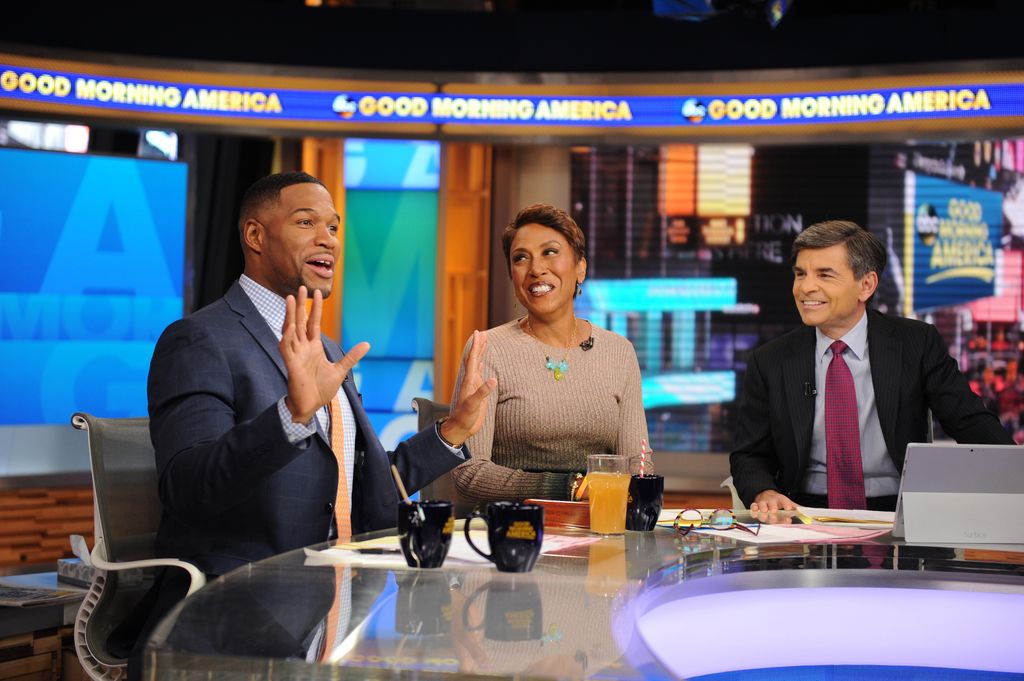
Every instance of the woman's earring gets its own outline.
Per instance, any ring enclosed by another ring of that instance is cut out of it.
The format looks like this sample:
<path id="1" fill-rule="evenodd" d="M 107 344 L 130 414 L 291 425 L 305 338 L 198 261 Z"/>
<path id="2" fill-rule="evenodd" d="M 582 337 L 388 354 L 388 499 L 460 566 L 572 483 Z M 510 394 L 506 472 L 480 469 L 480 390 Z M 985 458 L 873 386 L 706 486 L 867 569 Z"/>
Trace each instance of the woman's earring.
<path id="1" fill-rule="evenodd" d="M 582 295 L 582 282 L 578 281 L 576 285 L 576 289 L 574 297 L 578 297 Z"/>

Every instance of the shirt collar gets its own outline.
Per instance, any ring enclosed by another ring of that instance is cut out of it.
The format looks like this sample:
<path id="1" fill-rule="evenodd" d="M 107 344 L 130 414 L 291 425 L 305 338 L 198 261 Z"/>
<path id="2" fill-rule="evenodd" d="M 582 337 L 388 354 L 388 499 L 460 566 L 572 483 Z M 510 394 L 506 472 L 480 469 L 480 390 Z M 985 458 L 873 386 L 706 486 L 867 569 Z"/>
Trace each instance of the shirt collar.
<path id="1" fill-rule="evenodd" d="M 867 314 L 866 309 L 861 318 L 840 340 L 847 344 L 849 352 L 853 354 L 856 359 L 861 360 L 866 356 L 867 344 Z M 835 340 L 825 335 L 817 326 L 815 330 L 816 340 L 816 356 L 820 362 L 829 352 L 829 348 Z"/>
<path id="2" fill-rule="evenodd" d="M 257 310 L 264 319 L 280 342 L 282 335 L 282 329 L 285 318 L 285 312 L 286 306 L 284 298 L 254 281 L 243 273 L 239 279 L 239 284 L 253 303 Z"/>

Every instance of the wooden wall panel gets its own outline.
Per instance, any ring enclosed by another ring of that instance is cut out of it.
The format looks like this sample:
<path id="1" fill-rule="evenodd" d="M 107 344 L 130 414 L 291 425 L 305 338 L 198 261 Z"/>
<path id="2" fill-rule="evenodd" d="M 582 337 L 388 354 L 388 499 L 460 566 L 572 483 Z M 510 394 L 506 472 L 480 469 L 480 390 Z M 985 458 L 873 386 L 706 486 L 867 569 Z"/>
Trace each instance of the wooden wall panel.
<path id="1" fill-rule="evenodd" d="M 344 140 L 340 138 L 304 138 L 302 144 L 302 170 L 320 179 L 331 193 L 336 208 L 341 216 L 340 230 L 338 236 L 341 242 L 339 257 L 336 263 L 332 294 L 325 302 L 321 323 L 322 331 L 337 341 L 341 342 L 342 299 L 345 244 L 345 219 L 344 150 Z"/>
<path id="2" fill-rule="evenodd" d="M 84 536 L 90 548 L 94 545 L 93 498 L 91 487 L 46 488 L 38 487 L 6 490 L 0 490 L 0 567 L 7 567 L 55 563 L 58 558 L 71 556 L 69 534 L 80 534 Z"/>
<path id="3" fill-rule="evenodd" d="M 459 369 L 463 347 L 474 329 L 487 329 L 488 309 L 492 159 L 492 147 L 485 144 L 447 144 L 443 148 L 438 246 L 436 314 L 435 319 L 435 400 L 449 402 Z"/>

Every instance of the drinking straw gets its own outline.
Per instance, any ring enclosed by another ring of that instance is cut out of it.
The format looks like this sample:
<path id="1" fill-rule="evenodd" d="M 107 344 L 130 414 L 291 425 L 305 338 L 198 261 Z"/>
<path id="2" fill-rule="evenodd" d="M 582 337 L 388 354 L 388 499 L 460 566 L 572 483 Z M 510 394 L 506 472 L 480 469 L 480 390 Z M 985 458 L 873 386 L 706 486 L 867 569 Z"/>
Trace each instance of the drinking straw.
<path id="1" fill-rule="evenodd" d="M 576 489 L 572 499 L 569 501 L 574 501 L 581 500 L 587 488 L 588 484 L 588 477 L 584 475 Z"/>
<path id="2" fill-rule="evenodd" d="M 405 503 L 412 505 L 412 501 L 409 496 L 403 483 L 397 468 L 393 463 L 391 469 L 394 478 Z M 425 520 L 425 513 L 422 506 L 417 506 L 417 517 L 421 523 Z"/>
<path id="3" fill-rule="evenodd" d="M 403 483 L 396 465 L 392 464 L 391 469 L 392 473 L 403 499 L 406 503 L 411 504 L 412 502 Z"/>

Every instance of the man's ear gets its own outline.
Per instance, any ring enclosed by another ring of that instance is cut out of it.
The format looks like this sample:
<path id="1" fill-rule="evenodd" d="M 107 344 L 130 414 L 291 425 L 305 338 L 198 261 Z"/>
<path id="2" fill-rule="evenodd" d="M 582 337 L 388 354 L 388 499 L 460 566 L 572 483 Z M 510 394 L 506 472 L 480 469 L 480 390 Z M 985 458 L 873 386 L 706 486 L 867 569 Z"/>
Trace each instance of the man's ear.
<path id="1" fill-rule="evenodd" d="M 247 250 L 257 253 L 261 253 L 265 237 L 265 228 L 260 222 L 251 218 L 245 221 L 242 228 L 242 240 Z"/>
<path id="2" fill-rule="evenodd" d="M 878 286 L 879 280 L 877 272 L 871 271 L 866 274 L 858 283 L 860 290 L 858 298 L 859 302 L 866 302 L 875 292 Z"/>

